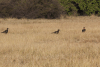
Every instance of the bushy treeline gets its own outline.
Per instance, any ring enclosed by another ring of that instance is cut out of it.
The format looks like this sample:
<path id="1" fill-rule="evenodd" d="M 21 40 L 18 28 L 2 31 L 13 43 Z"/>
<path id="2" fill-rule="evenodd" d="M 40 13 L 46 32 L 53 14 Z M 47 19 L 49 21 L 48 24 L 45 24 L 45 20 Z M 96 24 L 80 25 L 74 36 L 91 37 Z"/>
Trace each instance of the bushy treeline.
<path id="1" fill-rule="evenodd" d="M 69 15 L 92 15 L 90 14 L 100 15 L 100 0 L 59 0 L 61 4 L 65 7 L 66 14 Z"/>
<path id="2" fill-rule="evenodd" d="M 0 4 L 0 17 L 4 17 L 2 18 L 6 17 L 19 18 L 48 18 L 49 19 L 60 18 L 60 16 L 64 10 L 63 8 L 58 1 L 59 0 L 11 0 L 8 2 L 7 3 L 6 0 L 4 1 L 6 2 L 2 2 Z"/>
<path id="3" fill-rule="evenodd" d="M 98 15 L 100 16 L 100 0 L 4 0 L 0 2 L 0 17 L 5 18 L 9 17 L 16 18 L 44 18 L 51 19 L 60 18 L 60 17 L 64 12 L 67 15 L 89 15 L 93 14 Z"/>

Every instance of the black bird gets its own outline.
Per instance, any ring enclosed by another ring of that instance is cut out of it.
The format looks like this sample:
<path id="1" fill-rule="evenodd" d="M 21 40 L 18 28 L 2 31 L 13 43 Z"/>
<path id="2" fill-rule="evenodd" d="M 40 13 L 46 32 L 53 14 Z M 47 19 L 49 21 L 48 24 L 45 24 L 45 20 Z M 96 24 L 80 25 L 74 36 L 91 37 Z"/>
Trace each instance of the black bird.
<path id="1" fill-rule="evenodd" d="M 83 27 L 82 32 L 85 32 L 86 31 L 85 27 Z"/>
<path id="2" fill-rule="evenodd" d="M 58 29 L 58 30 L 54 32 L 52 33 L 58 34 L 60 30 Z"/>
<path id="3" fill-rule="evenodd" d="M 6 28 L 8 29 L 2 32 L 0 33 L 4 33 L 7 34 L 8 32 L 8 30 L 10 28 Z"/>

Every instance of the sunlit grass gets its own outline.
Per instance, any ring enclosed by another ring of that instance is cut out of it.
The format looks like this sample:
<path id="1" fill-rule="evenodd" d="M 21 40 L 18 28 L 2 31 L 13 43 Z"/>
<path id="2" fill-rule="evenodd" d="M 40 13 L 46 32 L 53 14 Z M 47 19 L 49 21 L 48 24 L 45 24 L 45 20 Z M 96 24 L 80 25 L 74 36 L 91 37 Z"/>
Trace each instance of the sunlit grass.
<path id="1" fill-rule="evenodd" d="M 0 19 L 0 30 L 1 32 L 5 30 L 7 28 L 9 28 L 9 33 L 7 34 L 0 33 L 0 67 L 99 67 L 100 65 L 100 26 L 100 18 L 95 16 L 87 17 L 88 16 L 82 17 L 82 16 L 80 17 L 68 17 L 65 19 L 53 19 L 55 20 L 49 19 L 51 20 L 47 19 L 16 19 L 12 18 L 4 19 Z M 53 32 L 59 29 L 60 29 L 60 33 L 58 34 L 50 34 Z M 87 32 L 83 33 L 81 31 L 83 27 L 86 27 L 86 31 Z"/>

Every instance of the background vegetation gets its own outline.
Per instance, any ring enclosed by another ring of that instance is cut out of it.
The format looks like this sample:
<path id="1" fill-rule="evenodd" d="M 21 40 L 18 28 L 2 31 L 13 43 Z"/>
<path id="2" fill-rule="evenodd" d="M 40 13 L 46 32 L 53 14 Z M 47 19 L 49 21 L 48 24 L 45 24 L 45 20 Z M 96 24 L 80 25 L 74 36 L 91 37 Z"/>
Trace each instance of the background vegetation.
<path id="1" fill-rule="evenodd" d="M 90 14 L 100 15 L 100 0 L 60 0 L 60 2 L 65 8 L 66 14 L 71 15 L 92 15 Z"/>
<path id="2" fill-rule="evenodd" d="M 61 15 L 72 15 L 76 16 L 77 15 L 81 15 L 81 16 L 94 14 L 99 16 L 100 14 L 100 0 L 1 0 L 0 3 L 0 17 L 3 18 L 9 17 L 16 18 L 44 18 L 51 19 L 60 18 Z"/>

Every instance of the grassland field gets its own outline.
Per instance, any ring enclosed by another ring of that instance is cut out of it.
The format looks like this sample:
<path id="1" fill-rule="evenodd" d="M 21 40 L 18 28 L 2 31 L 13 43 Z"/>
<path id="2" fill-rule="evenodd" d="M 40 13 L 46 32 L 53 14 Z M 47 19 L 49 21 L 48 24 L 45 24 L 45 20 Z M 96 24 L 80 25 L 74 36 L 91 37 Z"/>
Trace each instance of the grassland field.
<path id="1" fill-rule="evenodd" d="M 4 31 L 7 28 L 9 28 L 9 30 L 8 34 L 0 33 L 0 67 L 100 67 L 100 17 L 94 16 L 82 16 L 72 17 L 73 16 L 59 19 L 18 19 L 12 18 L 0 19 L 0 32 Z M 53 32 L 57 30 L 59 29 L 61 29 L 60 30 L 59 34 L 50 34 Z M 82 28 L 84 27 L 86 28 L 86 32 L 82 33 Z"/>

